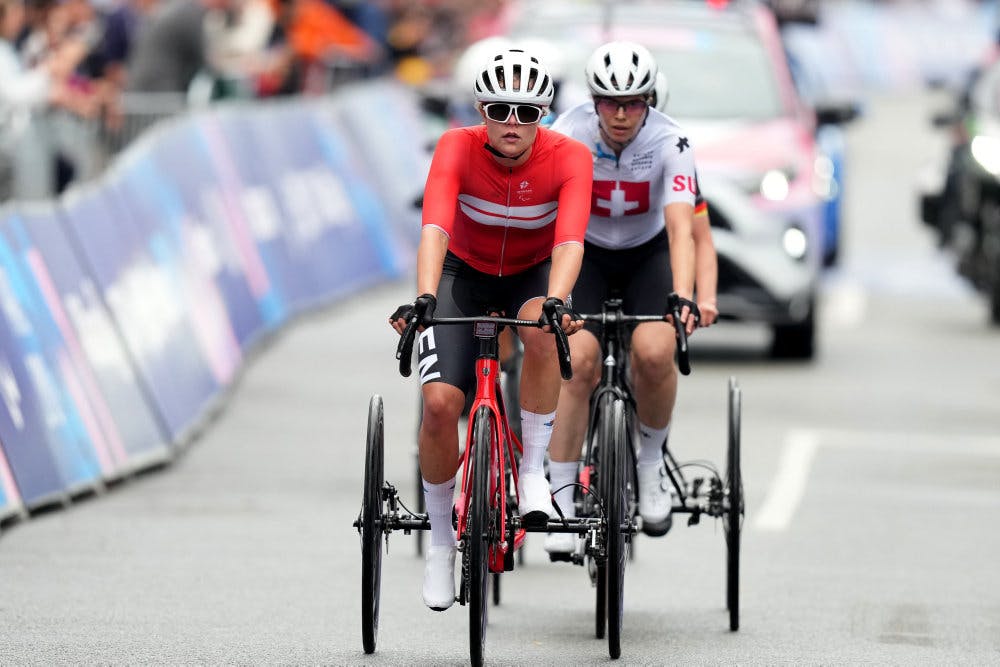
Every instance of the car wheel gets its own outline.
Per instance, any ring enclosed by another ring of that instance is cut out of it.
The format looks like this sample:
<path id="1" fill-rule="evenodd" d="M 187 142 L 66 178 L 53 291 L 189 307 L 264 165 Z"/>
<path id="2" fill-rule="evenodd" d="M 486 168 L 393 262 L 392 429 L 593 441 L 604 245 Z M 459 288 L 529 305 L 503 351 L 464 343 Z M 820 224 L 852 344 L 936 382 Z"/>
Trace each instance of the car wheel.
<path id="1" fill-rule="evenodd" d="M 803 321 L 795 324 L 774 326 L 771 348 L 771 357 L 779 359 L 794 359 L 807 360 L 813 358 L 815 349 L 815 303 L 811 303 L 807 317 Z"/>
<path id="2" fill-rule="evenodd" d="M 1000 276 L 996 276 L 994 280 L 990 297 L 990 319 L 992 324 L 995 325 L 1000 326 Z"/>

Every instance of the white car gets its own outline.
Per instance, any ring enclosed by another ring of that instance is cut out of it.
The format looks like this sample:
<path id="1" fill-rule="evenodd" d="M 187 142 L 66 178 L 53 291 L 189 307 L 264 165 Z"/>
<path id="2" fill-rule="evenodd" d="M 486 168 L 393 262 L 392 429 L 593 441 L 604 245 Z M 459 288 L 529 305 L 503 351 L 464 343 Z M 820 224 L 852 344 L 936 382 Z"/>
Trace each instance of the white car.
<path id="1" fill-rule="evenodd" d="M 717 253 L 719 274 L 718 303 L 720 318 L 763 323 L 771 326 L 773 334 L 771 350 L 772 356 L 782 358 L 810 359 L 815 351 L 815 324 L 818 276 L 813 267 L 797 258 L 796 246 L 805 240 L 792 238 L 797 232 L 776 223 L 773 215 L 753 206 L 745 192 L 738 185 L 723 179 L 700 176 L 699 181 L 702 194 L 708 204 L 713 238 Z"/>

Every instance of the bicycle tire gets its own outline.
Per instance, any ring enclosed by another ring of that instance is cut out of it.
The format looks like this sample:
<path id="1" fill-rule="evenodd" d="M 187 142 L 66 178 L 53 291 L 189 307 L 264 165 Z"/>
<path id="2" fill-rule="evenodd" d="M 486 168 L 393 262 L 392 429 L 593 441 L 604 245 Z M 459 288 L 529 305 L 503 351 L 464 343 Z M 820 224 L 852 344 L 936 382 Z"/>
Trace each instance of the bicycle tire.
<path id="1" fill-rule="evenodd" d="M 487 408 L 483 407 L 476 411 L 473 434 L 473 466 L 471 482 L 471 497 L 467 521 L 466 552 L 468 556 L 468 593 L 470 620 L 470 658 L 473 666 L 482 665 L 484 659 L 488 604 L 490 527 L 492 514 L 490 499 L 492 470 L 491 455 L 494 433 L 492 414 Z"/>
<path id="2" fill-rule="evenodd" d="M 415 480 L 416 502 L 416 512 L 418 515 L 426 513 L 426 506 L 423 488 L 423 480 L 420 467 L 419 452 L 415 452 L 414 458 L 415 460 Z M 425 530 L 416 530 L 415 542 L 416 554 L 419 557 L 424 555 L 424 537 Z"/>
<path id="3" fill-rule="evenodd" d="M 727 463 L 725 488 L 728 499 L 728 504 L 723 515 L 723 524 L 727 550 L 727 573 L 726 594 L 730 631 L 739 630 L 739 597 L 741 524 L 744 511 L 744 504 L 740 457 L 741 405 L 741 391 L 734 378 L 730 378 L 728 398 L 728 426 Z"/>
<path id="4" fill-rule="evenodd" d="M 615 399 L 611 409 L 609 466 L 608 495 L 605 502 L 608 515 L 607 566 L 607 630 L 609 654 L 612 659 L 618 659 L 621 654 L 621 633 L 623 610 L 625 564 L 627 559 L 627 549 L 625 536 L 627 492 L 625 470 L 627 438 L 627 424 L 624 401 Z"/>
<path id="5" fill-rule="evenodd" d="M 610 427 L 611 423 L 612 395 L 604 394 L 599 400 L 593 438 L 597 441 L 592 443 L 592 451 L 594 467 L 591 482 L 592 491 L 596 489 L 607 513 L 607 499 L 609 492 L 605 482 L 611 477 L 608 465 L 611 439 Z M 602 542 L 605 549 L 604 557 L 597 560 L 595 564 L 596 573 L 595 628 L 595 638 L 602 639 L 606 638 L 607 616 L 607 562 L 606 558 L 607 536 Z"/>
<path id="6" fill-rule="evenodd" d="M 384 527 L 384 511 L 382 493 L 384 478 L 384 431 L 383 404 L 380 396 L 376 394 L 370 398 L 366 447 L 364 482 L 361 515 L 359 523 L 362 553 L 362 635 L 364 652 L 369 655 L 376 650 L 379 616 L 382 548 L 382 539 Z"/>
<path id="7" fill-rule="evenodd" d="M 415 486 L 416 498 L 415 505 L 417 514 L 426 514 L 426 509 L 422 473 L 420 467 L 419 447 L 415 447 L 414 452 L 415 474 Z M 424 554 L 424 547 L 425 535 L 423 530 L 417 530 L 415 538 L 415 543 L 416 555 L 421 558 Z M 417 420 L 415 438 L 415 442 L 419 442 L 419 433 L 422 420 L 423 404 L 422 394 L 418 392 L 418 399 Z"/>

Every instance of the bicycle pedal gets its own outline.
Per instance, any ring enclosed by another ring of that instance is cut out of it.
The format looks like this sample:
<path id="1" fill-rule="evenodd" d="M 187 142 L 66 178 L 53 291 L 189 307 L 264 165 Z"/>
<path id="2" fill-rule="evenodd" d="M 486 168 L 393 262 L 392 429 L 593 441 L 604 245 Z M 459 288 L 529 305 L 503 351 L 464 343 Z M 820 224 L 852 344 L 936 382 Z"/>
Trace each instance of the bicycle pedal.
<path id="1" fill-rule="evenodd" d="M 548 554 L 550 562 L 567 562 L 571 563 L 574 562 L 573 553 L 569 552 L 549 552 Z"/>

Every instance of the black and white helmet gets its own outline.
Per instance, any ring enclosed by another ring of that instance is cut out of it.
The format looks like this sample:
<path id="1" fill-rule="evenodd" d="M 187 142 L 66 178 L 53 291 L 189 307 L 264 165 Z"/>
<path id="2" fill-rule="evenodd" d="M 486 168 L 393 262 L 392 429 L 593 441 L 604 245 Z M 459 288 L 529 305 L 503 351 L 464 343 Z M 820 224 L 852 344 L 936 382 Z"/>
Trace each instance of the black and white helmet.
<path id="1" fill-rule="evenodd" d="M 648 50 L 640 44 L 624 41 L 614 41 L 600 46 L 591 56 L 586 67 L 587 82 L 592 94 L 609 97 L 617 97 L 649 94 L 653 89 L 658 69 L 656 62 Z"/>
<path id="2" fill-rule="evenodd" d="M 536 57 L 521 49 L 511 48 L 496 54 L 485 63 L 480 70 L 474 86 L 474 95 L 479 103 L 499 102 L 522 103 L 548 107 L 554 98 L 554 88 L 552 79 L 547 70 Z"/>

